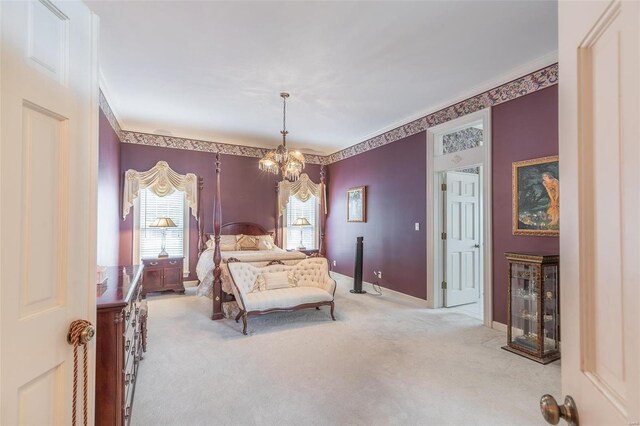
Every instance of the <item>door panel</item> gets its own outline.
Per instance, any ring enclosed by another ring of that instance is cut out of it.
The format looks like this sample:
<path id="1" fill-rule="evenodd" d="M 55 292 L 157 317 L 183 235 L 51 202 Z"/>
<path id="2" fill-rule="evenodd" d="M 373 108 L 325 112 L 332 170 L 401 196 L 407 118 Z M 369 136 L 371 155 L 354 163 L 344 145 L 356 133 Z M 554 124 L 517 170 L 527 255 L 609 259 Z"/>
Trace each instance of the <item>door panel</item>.
<path id="1" fill-rule="evenodd" d="M 0 424 L 69 424 L 71 420 L 72 347 L 67 344 L 66 335 L 71 321 L 83 318 L 95 323 L 95 201 L 97 165 L 97 116 L 96 19 L 83 3 L 38 1 L 1 2 L 0 121 L 0 150 L 1 234 L 0 300 L 2 345 L 0 349 L 0 377 L 1 387 Z M 93 396 L 93 379 L 89 384 L 89 394 Z"/>
<path id="2" fill-rule="evenodd" d="M 462 304 L 478 302 L 480 297 L 480 273 L 479 264 L 480 248 L 475 246 L 480 243 L 479 214 L 480 205 L 479 194 L 479 175 L 471 173 L 459 172 L 445 172 L 446 189 L 444 202 L 445 208 L 445 227 L 447 235 L 444 243 L 445 249 L 445 280 L 447 284 L 445 299 L 445 306 L 450 307 Z"/>
<path id="3" fill-rule="evenodd" d="M 562 303 L 563 392 L 574 397 L 582 425 L 613 424 L 637 424 L 640 420 L 640 324 L 637 318 L 637 307 L 640 303 L 640 264 L 637 249 L 640 233 L 638 214 L 640 207 L 639 139 L 640 95 L 640 9 L 637 2 L 579 2 L 561 1 L 559 7 L 560 60 L 563 69 L 560 90 L 560 136 L 561 180 L 564 190 L 562 215 L 561 262 Z"/>

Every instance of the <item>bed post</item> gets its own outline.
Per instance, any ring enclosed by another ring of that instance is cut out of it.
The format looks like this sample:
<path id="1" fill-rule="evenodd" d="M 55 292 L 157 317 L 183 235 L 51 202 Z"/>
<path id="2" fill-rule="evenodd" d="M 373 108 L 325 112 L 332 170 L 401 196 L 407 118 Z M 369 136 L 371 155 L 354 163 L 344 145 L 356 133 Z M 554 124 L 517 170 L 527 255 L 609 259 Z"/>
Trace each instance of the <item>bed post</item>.
<path id="1" fill-rule="evenodd" d="M 222 292 L 221 269 L 220 265 L 221 261 L 220 240 L 221 224 L 221 202 L 220 179 L 221 165 L 219 153 L 216 153 L 215 171 L 216 175 L 214 204 L 213 215 L 215 247 L 213 257 L 214 261 L 213 280 L 213 292 L 212 296 L 213 304 L 213 309 L 212 320 L 218 320 L 223 318 L 222 309 Z"/>
<path id="2" fill-rule="evenodd" d="M 206 247 L 206 241 L 204 233 L 203 224 L 203 218 L 202 195 L 204 181 L 202 177 L 198 177 L 198 207 L 197 216 L 198 224 L 197 222 L 198 232 L 198 256 L 200 256 Z"/>
<path id="3" fill-rule="evenodd" d="M 275 221 L 274 244 L 279 247 L 279 243 L 278 245 L 279 239 L 280 224 L 279 203 L 279 182 L 277 182 L 275 188 L 276 198 L 275 219 Z"/>
<path id="4" fill-rule="evenodd" d="M 320 176 L 321 185 L 320 204 L 320 235 L 319 254 L 324 257 L 325 255 L 325 237 L 326 215 L 326 177 L 325 179 L 326 170 L 325 165 L 321 165 Z"/>

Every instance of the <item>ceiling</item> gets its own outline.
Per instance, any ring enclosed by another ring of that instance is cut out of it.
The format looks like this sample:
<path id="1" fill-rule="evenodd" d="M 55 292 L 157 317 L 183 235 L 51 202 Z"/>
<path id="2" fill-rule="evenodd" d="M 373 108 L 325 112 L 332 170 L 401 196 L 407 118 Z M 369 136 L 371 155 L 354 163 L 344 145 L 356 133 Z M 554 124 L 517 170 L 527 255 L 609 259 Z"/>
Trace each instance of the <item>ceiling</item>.
<path id="1" fill-rule="evenodd" d="M 301 2 L 254 2 L 88 1 L 89 5 L 101 18 L 100 54 L 102 86 L 123 129 L 251 146 L 277 146 L 282 123 L 282 90 L 292 93 L 287 103 L 288 144 L 307 152 L 326 154 L 345 148 L 426 113 L 445 103 L 528 63 L 554 57 L 557 47 L 557 3 L 541 1 Z"/>

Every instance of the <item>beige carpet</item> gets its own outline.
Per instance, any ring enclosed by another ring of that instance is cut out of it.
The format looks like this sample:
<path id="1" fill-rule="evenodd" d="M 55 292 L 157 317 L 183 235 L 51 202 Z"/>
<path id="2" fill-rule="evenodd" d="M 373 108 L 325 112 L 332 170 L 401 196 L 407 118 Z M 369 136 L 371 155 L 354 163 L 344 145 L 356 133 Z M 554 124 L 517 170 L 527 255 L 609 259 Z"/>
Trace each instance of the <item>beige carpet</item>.
<path id="1" fill-rule="evenodd" d="M 336 323 L 330 320 L 327 308 L 249 318 L 249 336 L 241 335 L 241 325 L 231 320 L 210 321 L 211 300 L 194 296 L 192 288 L 184 295 L 149 296 L 149 332 L 148 351 L 140 366 L 132 419 L 134 425 L 426 425 L 544 425 L 538 406 L 539 397 L 546 392 L 560 397 L 560 362 L 543 366 L 500 349 L 507 338 L 501 333 L 482 326 L 479 321 L 463 314 L 422 308 L 411 298 L 388 294 L 381 297 L 349 294 L 349 280 L 340 278 L 336 299 Z"/>

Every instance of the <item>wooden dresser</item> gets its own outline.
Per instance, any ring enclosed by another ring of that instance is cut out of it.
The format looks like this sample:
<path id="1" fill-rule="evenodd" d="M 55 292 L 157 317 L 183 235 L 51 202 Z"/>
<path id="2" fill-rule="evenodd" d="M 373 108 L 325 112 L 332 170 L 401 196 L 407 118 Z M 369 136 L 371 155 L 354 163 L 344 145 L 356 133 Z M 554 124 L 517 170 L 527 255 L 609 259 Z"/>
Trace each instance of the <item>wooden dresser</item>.
<path id="1" fill-rule="evenodd" d="M 186 292 L 183 283 L 183 273 L 184 257 L 179 257 L 156 258 L 146 258 L 141 260 L 144 266 L 143 288 L 142 295 L 146 296 L 147 293 L 153 292 L 172 291 L 182 293 Z"/>
<path id="2" fill-rule="evenodd" d="M 96 365 L 96 382 L 95 425 L 127 425 L 131 417 L 131 410 L 137 375 L 138 364 L 142 356 L 142 340 L 140 320 L 140 310 L 142 286 L 141 282 L 143 265 L 110 267 L 106 270 L 108 278 L 105 284 L 99 285 L 97 290 Z"/>

